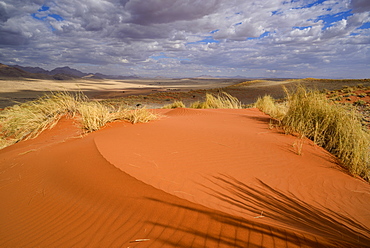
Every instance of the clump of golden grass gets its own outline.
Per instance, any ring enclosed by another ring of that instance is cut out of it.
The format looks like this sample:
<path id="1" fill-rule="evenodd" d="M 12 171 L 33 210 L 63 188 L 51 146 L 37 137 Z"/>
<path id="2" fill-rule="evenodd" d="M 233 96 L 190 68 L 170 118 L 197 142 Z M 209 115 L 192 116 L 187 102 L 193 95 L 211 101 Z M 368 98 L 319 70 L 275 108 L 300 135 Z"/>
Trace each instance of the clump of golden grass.
<path id="1" fill-rule="evenodd" d="M 370 178 L 370 134 L 362 127 L 360 119 L 356 113 L 354 108 L 349 109 L 343 106 L 330 103 L 324 94 L 317 91 L 305 89 L 303 86 L 298 86 L 293 92 L 287 92 L 287 102 L 288 108 L 285 115 L 280 118 L 282 126 L 287 133 L 298 133 L 311 139 L 317 144 L 321 146 L 340 159 L 342 166 L 347 168 L 351 174 L 359 175 L 369 182 Z M 266 100 L 266 107 L 258 107 L 263 111 L 272 109 L 272 114 L 275 111 L 270 100 Z"/>
<path id="2" fill-rule="evenodd" d="M 96 131 L 109 122 L 117 120 L 126 120 L 132 123 L 147 122 L 156 118 L 156 115 L 145 109 L 137 109 L 131 110 L 121 107 L 115 107 L 100 103 L 101 102 L 88 101 L 87 97 L 81 93 L 73 95 L 65 92 L 60 92 L 44 96 L 37 100 L 6 108 L 0 112 L 0 127 L 2 135 L 0 137 L 0 149 L 20 141 L 37 137 L 43 131 L 54 126 L 63 115 L 68 115 L 73 116 L 77 114 L 81 116 L 82 120 L 83 128 L 88 132 Z"/>
<path id="3" fill-rule="evenodd" d="M 370 137 L 368 132 L 363 129 L 360 119 L 353 108 L 349 109 L 342 106 L 329 103 L 325 96 L 317 91 L 308 90 L 300 86 L 293 92 L 288 92 L 288 102 L 289 108 L 286 114 L 282 120 L 282 122 L 287 132 L 297 132 L 311 139 L 317 144 L 321 146 L 339 158 L 343 165 L 348 169 L 351 174 L 356 174 L 368 180 L 370 179 L 370 163 L 369 159 L 370 151 Z"/>
<path id="4" fill-rule="evenodd" d="M 174 101 L 173 103 L 166 105 L 161 108 L 165 109 L 169 109 L 180 108 L 184 108 L 186 107 L 184 103 L 181 101 Z"/>
<path id="5" fill-rule="evenodd" d="M 98 130 L 109 122 L 119 119 L 118 113 L 122 112 L 115 109 L 110 107 L 99 102 L 84 102 L 84 104 L 80 104 L 78 108 L 78 111 L 81 115 L 83 126 L 83 128 L 89 132 L 92 132 Z"/>
<path id="6" fill-rule="evenodd" d="M 55 93 L 42 97 L 37 100 L 28 102 L 8 108 L 7 108 L 0 112 L 0 124 L 3 138 L 16 142 L 20 140 L 34 138 L 42 131 L 53 126 L 59 120 L 61 116 L 69 113 L 74 114 L 78 107 L 78 100 L 79 96 L 74 96 L 63 92 L 61 93 Z"/>
<path id="7" fill-rule="evenodd" d="M 118 120 L 125 120 L 134 124 L 137 123 L 143 123 L 148 122 L 157 118 L 157 115 L 144 108 L 139 108 L 131 110 L 121 107 L 115 107 L 103 104 L 99 102 L 86 102 L 78 107 L 78 111 L 81 115 L 84 129 L 90 132 L 98 130 L 102 127 L 111 122 Z"/>
<path id="8" fill-rule="evenodd" d="M 145 123 L 158 118 L 158 115 L 155 114 L 144 108 L 137 108 L 137 109 L 125 111 L 127 112 L 119 118 L 130 122 L 134 124 L 137 123 Z"/>
<path id="9" fill-rule="evenodd" d="M 238 109 L 242 108 L 242 105 L 240 101 L 236 98 L 225 92 L 221 93 L 217 95 L 213 95 L 208 93 L 206 95 L 206 99 L 203 103 L 198 101 L 191 104 L 190 108 L 203 109 L 225 109 L 229 108 L 234 109 Z"/>
<path id="10" fill-rule="evenodd" d="M 273 99 L 270 95 L 266 95 L 263 97 L 259 97 L 254 105 L 254 106 L 270 116 L 275 119 L 280 120 L 284 117 L 287 111 L 287 108 L 285 104 L 280 104 L 276 103 L 275 99 Z"/>

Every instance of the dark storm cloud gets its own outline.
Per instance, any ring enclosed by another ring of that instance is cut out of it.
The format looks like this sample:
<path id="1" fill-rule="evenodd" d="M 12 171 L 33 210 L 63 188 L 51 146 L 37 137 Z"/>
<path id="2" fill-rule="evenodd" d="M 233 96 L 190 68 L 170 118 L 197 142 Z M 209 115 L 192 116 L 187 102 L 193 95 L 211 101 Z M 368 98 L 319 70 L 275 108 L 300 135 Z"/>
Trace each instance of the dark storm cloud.
<path id="1" fill-rule="evenodd" d="M 0 45 L 10 45 L 12 46 L 23 45 L 27 44 L 28 40 L 23 34 L 15 31 L 9 30 L 0 30 Z"/>
<path id="2" fill-rule="evenodd" d="M 370 11 L 370 1 L 368 0 L 351 0 L 350 8 L 352 8 L 354 12 L 365 12 Z"/>
<path id="3" fill-rule="evenodd" d="M 10 15 L 8 14 L 6 9 L 5 8 L 5 4 L 4 4 L 0 2 L 0 22 L 5 22 L 9 19 Z"/>
<path id="4" fill-rule="evenodd" d="M 204 16 L 212 13 L 216 11 L 219 6 L 220 0 L 210 0 L 206 1 L 192 0 L 148 0 L 144 1 L 138 0 L 131 0 L 125 5 L 125 9 L 131 14 L 131 22 L 146 25 L 156 23 L 169 23 L 178 21 L 183 20 L 191 20 L 198 19 Z"/>

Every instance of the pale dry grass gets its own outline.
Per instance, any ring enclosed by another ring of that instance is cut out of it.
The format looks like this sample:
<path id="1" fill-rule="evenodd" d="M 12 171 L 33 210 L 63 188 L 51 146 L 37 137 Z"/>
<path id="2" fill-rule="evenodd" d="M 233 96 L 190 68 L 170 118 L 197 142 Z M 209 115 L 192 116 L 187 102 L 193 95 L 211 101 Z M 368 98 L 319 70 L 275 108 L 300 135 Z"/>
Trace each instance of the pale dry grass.
<path id="1" fill-rule="evenodd" d="M 116 111 L 116 110 L 98 102 L 85 102 L 84 104 L 80 104 L 78 108 L 78 112 L 80 113 L 82 120 L 83 128 L 89 132 L 92 132 L 98 130 L 102 127 L 108 123 L 118 119 L 118 113 L 122 112 L 120 111 Z"/>
<path id="2" fill-rule="evenodd" d="M 297 86 L 295 90 L 289 92 L 286 89 L 287 97 L 286 110 L 280 111 L 279 107 L 271 97 L 266 97 L 259 99 L 255 105 L 262 111 L 281 121 L 281 125 L 287 133 L 297 133 L 310 139 L 330 152 L 339 159 L 343 167 L 347 168 L 350 173 L 354 175 L 359 175 L 369 182 L 370 178 L 370 136 L 368 131 L 363 128 L 361 121 L 354 108 L 345 107 L 336 104 L 330 103 L 323 93 L 313 90 L 309 90 L 301 86 Z M 301 147 L 299 146 L 298 153 L 301 154 Z"/>
<path id="3" fill-rule="evenodd" d="M 4 109 L 0 113 L 0 124 L 2 133 L 2 137 L 12 140 L 16 142 L 20 140 L 28 139 L 36 137 L 41 132 L 46 129 L 50 128 L 55 125 L 62 115 L 76 113 L 78 106 L 78 102 L 82 96 L 75 95 L 75 96 L 62 92 L 58 93 L 55 93 L 42 97 L 37 100 L 28 102 Z"/>
<path id="4" fill-rule="evenodd" d="M 285 103 L 280 104 L 276 103 L 275 99 L 273 99 L 270 95 L 266 95 L 263 97 L 259 97 L 254 105 L 254 106 L 270 116 L 275 119 L 280 120 L 284 117 L 288 109 Z"/>
<path id="5" fill-rule="evenodd" d="M 184 103 L 181 101 L 174 101 L 173 103 L 169 104 L 166 105 L 161 108 L 165 109 L 169 109 L 180 108 L 184 108 L 186 107 Z"/>
<path id="6" fill-rule="evenodd" d="M 360 118 L 354 108 L 343 107 L 343 106 L 329 103 L 325 95 L 317 91 L 309 90 L 299 86 L 294 92 L 288 92 L 288 102 L 289 108 L 282 121 L 285 130 L 290 133 L 297 132 L 311 139 L 317 144 L 321 146 L 339 158 L 343 166 L 347 168 L 351 174 L 359 175 L 367 180 L 370 180 L 370 137 L 368 132 L 362 127 Z"/>
<path id="7" fill-rule="evenodd" d="M 203 103 L 198 101 L 191 104 L 190 108 L 203 109 L 241 109 L 242 105 L 240 101 L 235 97 L 225 92 L 221 93 L 217 95 L 213 95 L 208 93 L 206 95 L 206 99 Z"/>
<path id="8" fill-rule="evenodd" d="M 0 143 L 0 149 L 20 141 L 37 137 L 43 131 L 54 126 L 62 116 L 67 115 L 72 117 L 76 115 L 81 116 L 83 129 L 87 132 L 96 131 L 108 123 L 117 120 L 125 120 L 132 123 L 147 122 L 156 118 L 157 116 L 145 109 L 141 109 L 129 110 L 123 107 L 115 107 L 98 102 L 88 100 L 86 96 L 80 93 L 74 95 L 64 92 L 59 92 L 44 96 L 37 100 L 28 102 L 10 107 L 0 111 L 0 126 L 1 130 Z"/>
<path id="9" fill-rule="evenodd" d="M 139 123 L 145 123 L 158 118 L 158 115 L 155 114 L 149 110 L 144 108 L 137 108 L 137 109 L 126 111 L 124 115 L 120 118 L 126 120 L 134 124 Z"/>

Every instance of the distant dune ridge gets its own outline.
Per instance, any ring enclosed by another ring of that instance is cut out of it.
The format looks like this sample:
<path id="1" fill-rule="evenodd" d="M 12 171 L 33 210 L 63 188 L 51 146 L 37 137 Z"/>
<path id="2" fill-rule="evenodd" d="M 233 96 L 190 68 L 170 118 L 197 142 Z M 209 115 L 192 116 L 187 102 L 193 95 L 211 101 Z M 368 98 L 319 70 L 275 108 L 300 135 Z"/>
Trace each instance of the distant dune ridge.
<path id="1" fill-rule="evenodd" d="M 54 128 L 44 132 L 35 139 L 21 142 L 0 151 L 0 247 L 370 247 L 370 185 L 361 179 L 348 175 L 337 165 L 333 156 L 307 139 L 303 140 L 302 155 L 297 155 L 295 144 L 297 138 L 269 128 L 270 117 L 255 109 L 178 109 L 152 110 L 163 117 L 149 123 L 133 125 L 127 122 L 115 122 L 96 132 L 81 136 L 81 129 L 75 119 L 62 118 Z"/>

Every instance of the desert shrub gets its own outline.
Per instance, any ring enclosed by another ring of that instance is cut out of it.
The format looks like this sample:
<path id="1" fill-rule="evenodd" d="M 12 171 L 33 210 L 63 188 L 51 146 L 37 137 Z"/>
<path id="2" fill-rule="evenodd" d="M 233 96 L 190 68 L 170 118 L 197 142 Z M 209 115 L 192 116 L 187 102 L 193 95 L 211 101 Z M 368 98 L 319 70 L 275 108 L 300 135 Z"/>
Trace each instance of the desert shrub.
<path id="1" fill-rule="evenodd" d="M 361 93 L 357 95 L 358 97 L 363 98 L 367 96 L 367 93 Z"/>
<path id="2" fill-rule="evenodd" d="M 369 156 L 370 140 L 369 133 L 363 129 L 360 119 L 354 109 L 348 110 L 348 107 L 345 108 L 340 105 L 330 104 L 324 95 L 316 91 L 311 91 L 301 87 L 297 87 L 296 91 L 288 93 L 288 104 L 289 108 L 282 121 L 284 128 L 288 133 L 297 132 L 311 139 L 317 144 L 321 146 L 339 158 L 343 166 L 347 168 L 351 174 L 357 174 L 369 181 L 370 178 L 370 167 Z"/>
<path id="3" fill-rule="evenodd" d="M 343 90 L 342 88 L 341 92 L 346 93 L 350 93 L 354 91 L 354 88 L 347 86 L 343 86 Z"/>
<path id="4" fill-rule="evenodd" d="M 254 105 L 254 107 L 258 108 L 259 109 L 265 113 L 278 120 L 281 120 L 285 115 L 287 110 L 286 105 L 282 104 L 277 104 L 273 98 L 269 95 L 265 95 L 264 97 L 259 97 Z"/>
<path id="5" fill-rule="evenodd" d="M 171 104 L 169 104 L 162 107 L 164 109 L 170 109 L 179 108 L 183 108 L 187 107 L 185 105 L 182 101 L 175 101 Z"/>
<path id="6" fill-rule="evenodd" d="M 223 92 L 217 95 L 213 95 L 208 93 L 206 94 L 206 98 L 204 102 L 200 102 L 198 101 L 191 104 L 190 108 L 205 109 L 234 109 L 240 109 L 242 105 L 240 101 L 236 98 L 225 92 Z"/>
<path id="7" fill-rule="evenodd" d="M 362 100 L 356 100 L 358 101 L 354 102 L 354 105 L 359 106 L 366 105 L 366 101 Z"/>

